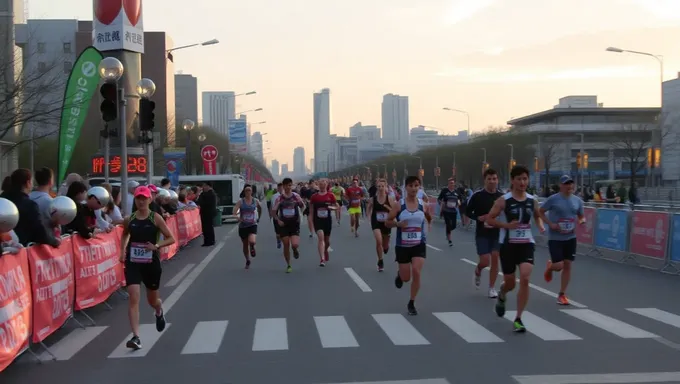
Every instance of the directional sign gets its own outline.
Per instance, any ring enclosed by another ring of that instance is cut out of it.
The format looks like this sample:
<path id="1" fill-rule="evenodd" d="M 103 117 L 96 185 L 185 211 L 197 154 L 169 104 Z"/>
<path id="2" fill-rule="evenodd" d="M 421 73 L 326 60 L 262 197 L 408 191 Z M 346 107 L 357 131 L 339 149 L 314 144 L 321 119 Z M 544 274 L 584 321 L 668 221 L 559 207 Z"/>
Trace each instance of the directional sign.
<path id="1" fill-rule="evenodd" d="M 217 148 L 213 145 L 205 145 L 201 150 L 201 158 L 205 161 L 207 162 L 216 161 L 219 152 L 218 152 Z"/>

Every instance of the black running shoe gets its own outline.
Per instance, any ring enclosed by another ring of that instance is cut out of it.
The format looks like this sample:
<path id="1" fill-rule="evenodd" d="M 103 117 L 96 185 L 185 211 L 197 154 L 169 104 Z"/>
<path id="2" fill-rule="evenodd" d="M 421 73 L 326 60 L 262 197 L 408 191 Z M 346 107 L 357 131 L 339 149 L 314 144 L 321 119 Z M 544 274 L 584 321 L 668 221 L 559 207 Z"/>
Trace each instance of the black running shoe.
<path id="1" fill-rule="evenodd" d="M 395 286 L 399 289 L 401 289 L 403 285 L 403 282 L 398 273 L 397 276 L 395 278 Z"/>
<path id="2" fill-rule="evenodd" d="M 418 314 L 413 301 L 410 301 L 407 306 L 408 313 L 409 315 L 414 316 Z"/>
<path id="3" fill-rule="evenodd" d="M 379 259 L 377 263 L 378 270 L 379 272 L 383 272 L 384 268 L 384 263 L 383 259 Z"/>
<path id="4" fill-rule="evenodd" d="M 292 248 L 293 252 L 293 255 L 295 259 L 298 259 L 300 256 L 298 248 Z"/>
<path id="5" fill-rule="evenodd" d="M 166 325 L 166 320 L 164 316 L 164 312 L 160 312 L 162 313 L 159 315 L 155 315 L 156 317 L 156 328 L 158 332 L 162 332 L 165 329 Z"/>
<path id="6" fill-rule="evenodd" d="M 126 343 L 126 347 L 134 350 L 138 350 L 142 348 L 142 344 L 140 339 L 138 336 L 134 336 Z"/>

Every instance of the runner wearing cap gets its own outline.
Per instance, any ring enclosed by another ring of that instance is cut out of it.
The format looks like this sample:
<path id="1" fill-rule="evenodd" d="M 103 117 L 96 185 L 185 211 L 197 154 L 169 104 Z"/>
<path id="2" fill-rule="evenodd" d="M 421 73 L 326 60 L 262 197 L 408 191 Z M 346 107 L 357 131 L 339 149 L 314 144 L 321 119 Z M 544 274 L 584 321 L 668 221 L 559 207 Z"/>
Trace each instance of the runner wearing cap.
<path id="1" fill-rule="evenodd" d="M 557 300 L 559 305 L 570 305 L 569 301 L 565 293 L 571 277 L 572 265 L 577 249 L 577 242 L 575 229 L 577 222 L 581 225 L 585 224 L 583 200 L 573 194 L 574 188 L 574 181 L 570 176 L 565 175 L 560 178 L 560 192 L 549 197 L 541 206 L 540 213 L 543 220 L 549 227 L 548 240 L 550 256 L 544 274 L 545 281 L 550 282 L 553 277 L 553 272 L 562 272 L 561 279 L 561 286 Z"/>

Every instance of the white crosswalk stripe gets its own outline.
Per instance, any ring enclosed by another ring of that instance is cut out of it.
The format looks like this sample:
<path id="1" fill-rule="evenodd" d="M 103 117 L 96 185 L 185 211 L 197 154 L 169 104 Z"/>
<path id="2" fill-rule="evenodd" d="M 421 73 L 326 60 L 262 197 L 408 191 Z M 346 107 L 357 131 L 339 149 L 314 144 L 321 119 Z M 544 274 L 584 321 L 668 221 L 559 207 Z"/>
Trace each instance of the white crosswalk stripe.
<path id="1" fill-rule="evenodd" d="M 516 311 L 506 311 L 505 319 L 497 320 L 493 315 L 480 319 L 463 312 L 446 312 L 422 313 L 416 317 L 410 317 L 397 313 L 372 314 L 348 319 L 343 315 L 321 316 L 312 316 L 314 326 L 300 329 L 298 319 L 274 318 L 251 319 L 253 326 L 244 337 L 252 337 L 252 351 L 258 353 L 269 351 L 287 351 L 291 349 L 289 337 L 295 338 L 300 337 L 300 332 L 315 333 L 316 345 L 324 349 L 358 348 L 382 341 L 398 347 L 423 346 L 444 343 L 459 342 L 475 344 L 513 342 L 507 322 L 515 319 Z M 563 309 L 550 311 L 540 316 L 535 313 L 524 311 L 522 318 L 530 337 L 536 337 L 546 342 L 563 341 L 581 341 L 586 333 L 583 327 L 596 327 L 623 339 L 658 338 L 656 334 L 601 313 L 588 309 Z M 225 340 L 233 331 L 236 335 L 244 332 L 242 321 L 237 327 L 231 320 L 212 320 L 193 323 L 193 330 L 185 334 L 179 329 L 172 329 L 168 323 L 165 332 L 157 332 L 154 324 L 140 324 L 140 337 L 144 347 L 138 351 L 129 350 L 125 345 L 132 335 L 128 334 L 107 357 L 110 358 L 138 358 L 157 353 L 167 353 L 167 346 L 153 348 L 164 337 L 175 340 L 181 333 L 182 340 L 174 353 L 185 355 L 202 355 L 219 353 L 222 348 L 234 348 L 234 344 L 226 344 Z M 88 345 L 96 345 L 104 340 L 110 340 L 112 326 L 102 326 L 74 330 L 49 347 L 59 361 L 71 360 L 88 351 Z M 627 308 L 626 310 L 649 320 L 668 325 L 668 333 L 680 329 L 680 315 L 655 308 Z M 448 332 L 456 338 L 442 338 L 442 332 Z M 237 344 L 239 349 L 250 347 Z M 293 350 L 298 345 L 293 339 Z M 379 334 L 367 331 L 372 328 Z M 564 329 L 578 326 L 578 329 Z M 102 349 L 98 345 L 95 350 Z M 48 359 L 46 355 L 40 359 Z"/>

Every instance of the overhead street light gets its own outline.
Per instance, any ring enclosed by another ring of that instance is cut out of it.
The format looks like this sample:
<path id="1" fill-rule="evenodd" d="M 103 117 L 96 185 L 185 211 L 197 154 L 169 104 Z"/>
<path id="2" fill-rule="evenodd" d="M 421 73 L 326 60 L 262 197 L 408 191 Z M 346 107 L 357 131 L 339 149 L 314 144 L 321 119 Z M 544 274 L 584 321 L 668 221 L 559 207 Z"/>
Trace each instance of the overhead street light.
<path id="1" fill-rule="evenodd" d="M 237 112 L 236 115 L 246 114 L 247 113 L 252 112 L 256 112 L 263 111 L 263 108 L 256 108 L 258 109 L 244 110 L 246 111 Z"/>
<path id="2" fill-rule="evenodd" d="M 166 50 L 166 54 L 167 58 L 171 61 L 173 61 L 173 56 L 171 52 L 183 49 L 199 46 L 203 46 L 214 45 L 219 43 L 219 39 L 212 39 L 200 43 L 196 43 L 177 47 Z"/>
<path id="3" fill-rule="evenodd" d="M 455 112 L 463 114 L 467 117 L 467 128 L 468 142 L 470 139 L 470 116 L 468 112 L 463 110 L 456 109 L 454 108 L 444 107 L 443 110 Z"/>
<path id="4" fill-rule="evenodd" d="M 606 50 L 607 52 L 620 53 L 629 53 L 633 54 L 646 56 L 651 57 L 657 60 L 659 64 L 660 76 L 660 88 L 661 86 L 660 95 L 660 104 L 663 108 L 663 92 L 664 70 L 664 59 L 662 55 L 653 54 L 653 53 L 631 50 L 622 49 L 617 47 L 607 47 Z"/>

